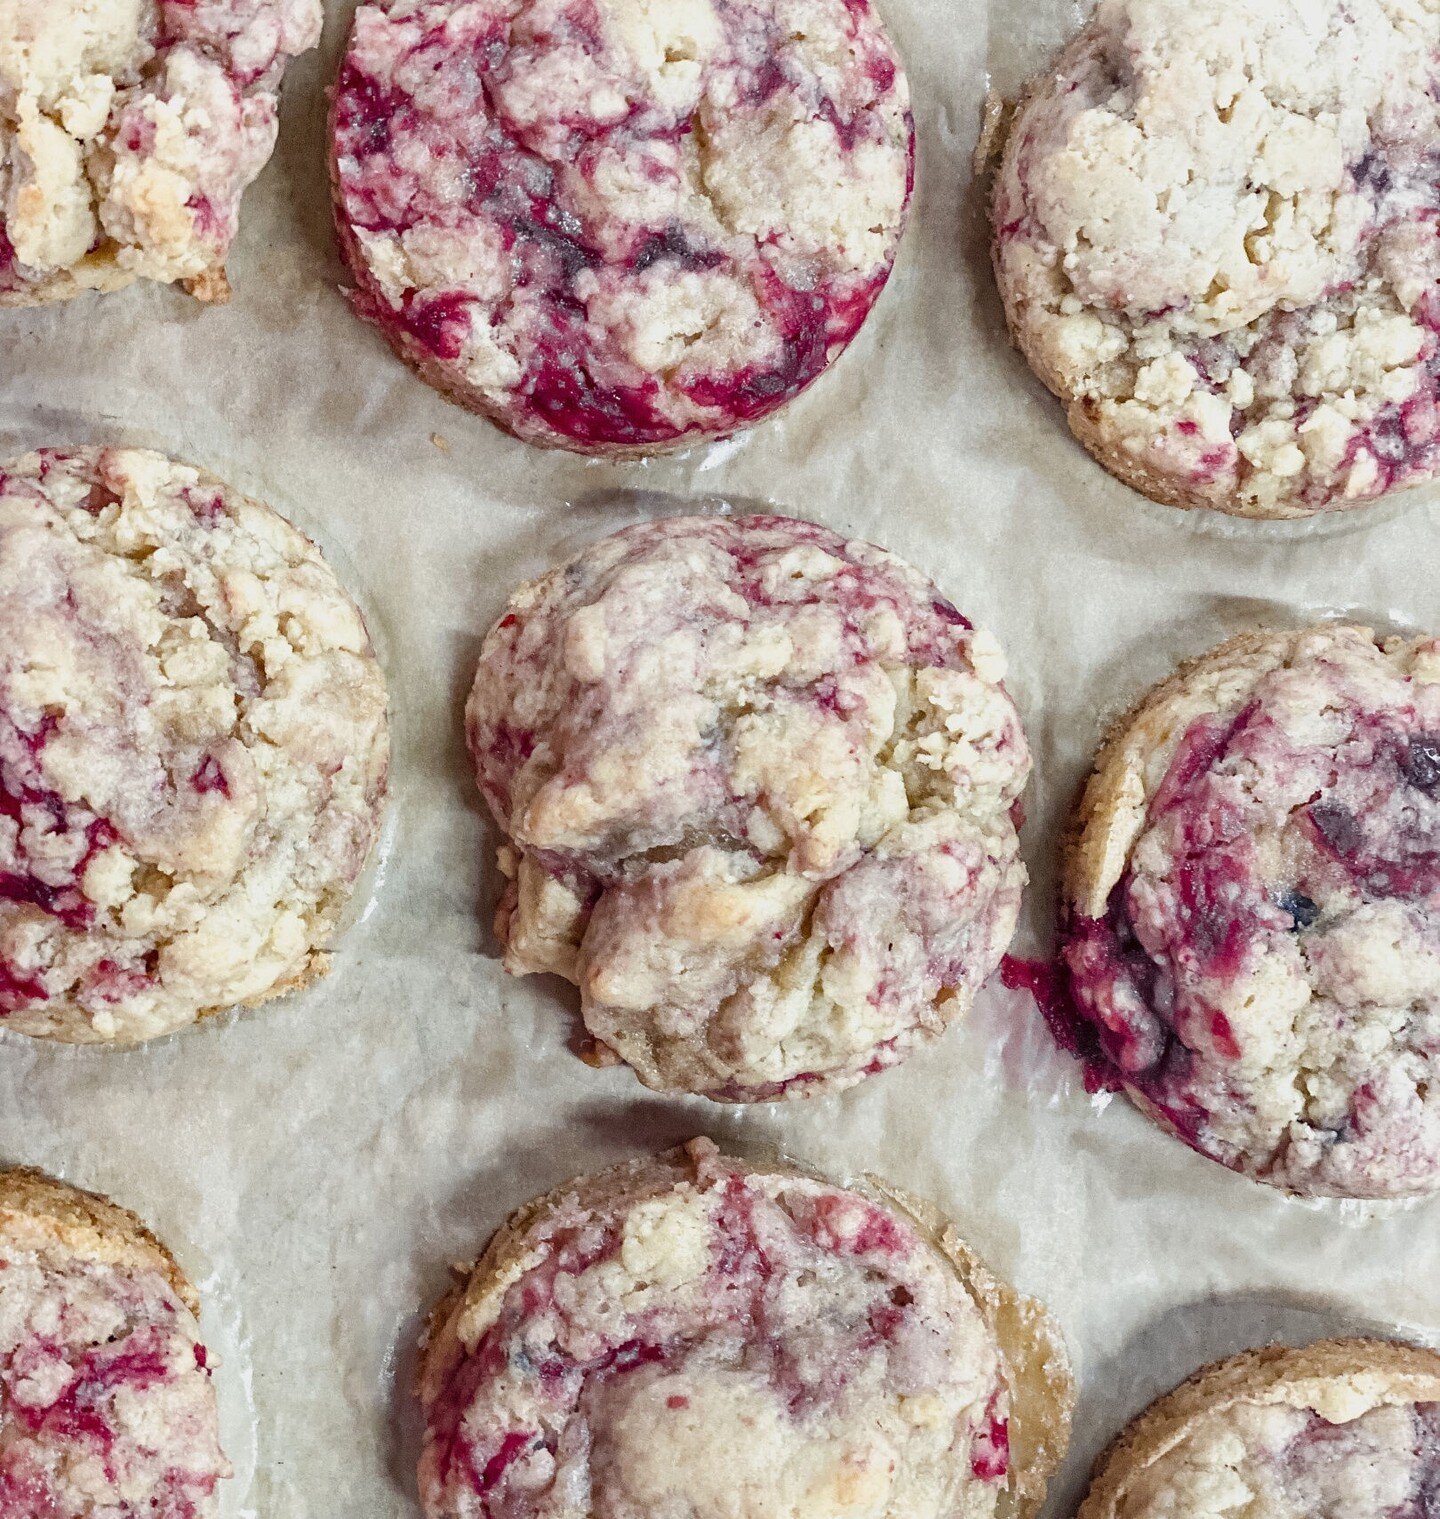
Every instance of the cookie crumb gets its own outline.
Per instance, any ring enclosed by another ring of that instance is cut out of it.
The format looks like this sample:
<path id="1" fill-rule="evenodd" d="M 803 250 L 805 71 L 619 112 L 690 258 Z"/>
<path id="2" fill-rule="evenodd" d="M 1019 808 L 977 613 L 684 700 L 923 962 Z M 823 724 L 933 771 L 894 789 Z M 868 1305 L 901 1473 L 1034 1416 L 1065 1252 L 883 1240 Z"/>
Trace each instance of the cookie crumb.
<path id="1" fill-rule="evenodd" d="M 980 132 L 972 156 L 972 171 L 977 178 L 987 174 L 991 165 L 1002 150 L 1012 106 L 999 91 L 992 88 L 987 93 L 983 103 Z"/>
<path id="2" fill-rule="evenodd" d="M 609 1069 L 621 1064 L 621 1057 L 608 1045 L 598 1041 L 588 1041 L 579 1054 L 579 1058 L 593 1069 Z"/>

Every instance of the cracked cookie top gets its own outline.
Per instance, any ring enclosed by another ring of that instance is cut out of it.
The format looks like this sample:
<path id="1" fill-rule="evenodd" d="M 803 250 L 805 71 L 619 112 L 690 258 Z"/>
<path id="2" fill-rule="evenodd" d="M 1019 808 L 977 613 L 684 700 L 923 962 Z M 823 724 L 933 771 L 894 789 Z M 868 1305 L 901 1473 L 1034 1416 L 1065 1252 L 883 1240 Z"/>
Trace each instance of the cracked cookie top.
<path id="1" fill-rule="evenodd" d="M 224 299 L 228 292 L 224 264 L 237 228 L 240 196 L 271 156 L 277 128 L 277 91 L 285 63 L 318 43 L 322 18 L 320 0 L 0 0 L 0 306 L 32 304 L 122 286 L 138 279 L 183 283 L 202 300 Z"/>
<path id="2" fill-rule="evenodd" d="M 1418 1519 L 1432 1511 L 1440 1484 L 1440 1359 L 1432 1351 L 1391 1342 L 1352 1339 L 1320 1342 L 1300 1349 L 1274 1347 L 1242 1354 L 1204 1369 L 1146 1410 L 1103 1457 L 1077 1519 L 1214 1519 L 1263 1514 L 1269 1519 Z"/>
<path id="3" fill-rule="evenodd" d="M 217 1486 L 231 1471 L 221 1451 L 210 1361 L 195 1316 L 194 1293 L 162 1247 L 125 1211 L 32 1171 L 0 1169 L 0 1519 L 211 1519 L 217 1512 Z"/>
<path id="4" fill-rule="evenodd" d="M 1440 643 L 1430 637 L 1376 641 L 1364 627 L 1331 624 L 1306 631 L 1246 634 L 1210 653 L 1151 695 L 1110 741 L 1087 788 L 1067 875 L 1064 947 L 1078 1010 L 1093 1023 L 1106 1058 L 1142 1105 L 1199 1151 L 1254 1177 L 1295 1192 L 1366 1197 L 1414 1195 L 1440 1188 Z"/>
<path id="5" fill-rule="evenodd" d="M 1101 0 L 1090 23 L 1025 97 L 1009 136 L 994 195 L 995 263 L 1013 334 L 1039 375 L 1069 405 L 1072 429 L 1108 468 L 1155 499 L 1247 515 L 1289 517 L 1343 508 L 1431 478 L 1440 466 L 1440 235 L 1440 15 L 1432 0 L 1262 0 L 1238 9 L 1213 0 Z"/>
<path id="6" fill-rule="evenodd" d="M 0 1027 L 75 1042 L 134 1042 L 170 1031 L 209 1011 L 265 999 L 324 969 L 323 947 L 376 836 L 388 757 L 385 689 L 360 613 L 310 542 L 271 511 L 191 469 L 148 452 L 92 450 L 36 453 L 0 469 Z"/>
<path id="7" fill-rule="evenodd" d="M 699 1139 L 680 1151 L 582 1180 L 532 1204 L 506 1226 L 466 1280 L 435 1312 L 419 1375 L 427 1429 L 419 1483 L 429 1519 L 474 1519 L 481 1514 L 624 1519 L 981 1519 L 1038 1505 L 1050 1467 L 1064 1450 L 1069 1384 L 1064 1355 L 1039 1308 L 992 1281 L 958 1244 L 953 1257 L 897 1208 L 782 1167 L 745 1167 Z M 1052 1430 L 1037 1445 L 1029 1419 Z"/>
<path id="8" fill-rule="evenodd" d="M 758 516 L 651 520 L 610 536 L 516 595 L 485 641 L 466 717 L 480 787 L 509 841 L 500 854 L 510 881 L 497 924 L 512 972 L 554 971 L 578 983 L 588 1031 L 656 1088 L 697 1091 L 728 1100 L 766 1100 L 851 1084 L 895 1063 L 966 1008 L 1011 938 L 1023 879 L 1013 814 L 1031 765 L 1018 715 L 1003 686 L 1004 656 L 915 570 L 884 551 L 795 519 Z"/>
<path id="9" fill-rule="evenodd" d="M 433 384 L 528 441 L 589 452 L 643 452 L 725 435 L 768 414 L 806 387 L 853 338 L 888 277 L 905 219 L 912 179 L 913 135 L 905 76 L 869 0 L 392 0 L 360 7 L 333 101 L 334 170 L 341 245 L 358 282 L 353 302 Z"/>

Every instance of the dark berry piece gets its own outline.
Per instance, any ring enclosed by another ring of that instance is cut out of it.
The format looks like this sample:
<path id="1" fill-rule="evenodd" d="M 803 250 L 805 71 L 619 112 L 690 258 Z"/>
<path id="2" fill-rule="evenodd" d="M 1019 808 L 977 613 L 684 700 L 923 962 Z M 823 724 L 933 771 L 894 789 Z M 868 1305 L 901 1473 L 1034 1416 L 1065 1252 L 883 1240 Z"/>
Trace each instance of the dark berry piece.
<path id="1" fill-rule="evenodd" d="M 1315 902 L 1307 896 L 1292 889 L 1279 893 L 1276 904 L 1292 918 L 1292 925 L 1295 930 L 1303 930 L 1313 925 L 1319 917 L 1319 910 Z"/>
<path id="2" fill-rule="evenodd" d="M 1410 739 L 1407 752 L 1402 760 L 1403 773 L 1411 786 L 1433 795 L 1440 782 L 1440 737 L 1432 735 L 1418 735 Z"/>

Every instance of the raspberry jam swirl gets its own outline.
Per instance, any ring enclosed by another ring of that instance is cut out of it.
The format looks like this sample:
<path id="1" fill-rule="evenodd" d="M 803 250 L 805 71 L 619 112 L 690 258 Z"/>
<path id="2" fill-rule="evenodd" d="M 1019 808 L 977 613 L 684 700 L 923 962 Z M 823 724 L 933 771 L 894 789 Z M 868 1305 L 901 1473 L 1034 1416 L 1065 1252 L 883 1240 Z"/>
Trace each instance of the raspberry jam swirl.
<path id="1" fill-rule="evenodd" d="M 511 972 L 555 971 L 578 984 L 587 1031 L 655 1088 L 697 1091 L 728 1102 L 802 1096 L 855 1083 L 893 1066 L 964 1014 L 1011 939 L 1024 878 L 1015 824 L 1031 761 L 1018 713 L 1004 686 L 1005 659 L 994 638 L 975 628 L 920 573 L 885 551 L 791 518 L 661 518 L 612 535 L 517 594 L 485 640 L 466 717 L 479 786 L 506 835 L 500 863 L 510 880 L 497 921 Z"/>
<path id="2" fill-rule="evenodd" d="M 1339 626 L 1237 641 L 1194 667 L 1169 705 L 1141 715 L 1135 727 L 1169 734 L 1168 749 L 1146 754 L 1130 771 L 1144 807 L 1092 817 L 1085 827 L 1106 869 L 1088 875 L 1072 899 L 1064 952 L 1078 1009 L 1092 1024 L 1109 1067 L 1142 1104 L 1192 1146 L 1228 1166 L 1294 1191 L 1369 1197 L 1416 1195 L 1440 1186 L 1440 717 L 1440 647 L 1430 638 L 1376 642 L 1364 628 Z M 1103 790 L 1119 793 L 1114 768 Z"/>
<path id="3" fill-rule="evenodd" d="M 333 99 L 333 164 L 339 237 L 357 284 L 353 303 L 430 382 L 528 441 L 593 452 L 643 452 L 725 435 L 768 415 L 807 387 L 849 344 L 886 283 L 905 222 L 913 178 L 913 127 L 904 72 L 868 0 L 535 0 L 395 0 L 360 7 Z"/>
<path id="4" fill-rule="evenodd" d="M 1306 1519 L 1322 1513 L 1330 1519 L 1429 1519 L 1440 1495 L 1440 1404 L 1396 1402 L 1370 1408 L 1349 1419 L 1328 1419 L 1313 1409 L 1285 1404 L 1240 1402 L 1199 1420 L 1190 1432 L 1144 1471 L 1112 1507 L 1113 1519 L 1205 1519 L 1234 1509 L 1217 1501 L 1216 1494 L 1244 1494 L 1244 1503 L 1275 1519 Z"/>
<path id="5" fill-rule="evenodd" d="M 231 1472 L 219 1446 L 216 1401 L 206 1352 L 193 1315 L 161 1274 L 80 1261 L 59 1264 L 0 1246 L 0 1519 L 211 1519 L 217 1512 L 217 1484 Z"/>
<path id="6" fill-rule="evenodd" d="M 999 1346 L 951 1264 L 894 1209 L 796 1174 L 749 1171 L 697 1140 L 683 1153 L 582 1182 L 532 1208 L 498 1238 L 467 1287 L 440 1308 L 421 1372 L 427 1424 L 420 1487 L 430 1519 L 608 1514 L 618 1519 L 681 1511 L 699 1518 L 857 1515 L 912 1519 L 993 1512 L 1008 1488 L 1008 1401 Z"/>
<path id="7" fill-rule="evenodd" d="M 1244 515 L 1290 517 L 1347 509 L 1440 474 L 1440 22 L 1432 8 L 1383 0 L 1317 0 L 1303 6 L 1260 0 L 1239 10 L 1219 0 L 1101 0 L 1089 23 L 1026 97 L 1009 138 L 994 197 L 994 260 L 1014 335 L 1039 375 L 1068 405 L 1072 429 L 1110 470 L 1155 499 Z"/>
<path id="8" fill-rule="evenodd" d="M 0 468 L 0 1029 L 73 1042 L 137 1042 L 184 1026 L 206 1012 L 262 999 L 308 978 L 378 830 L 387 764 L 385 689 L 360 613 L 310 542 L 273 512 L 183 465 L 138 450 L 39 452 Z"/>

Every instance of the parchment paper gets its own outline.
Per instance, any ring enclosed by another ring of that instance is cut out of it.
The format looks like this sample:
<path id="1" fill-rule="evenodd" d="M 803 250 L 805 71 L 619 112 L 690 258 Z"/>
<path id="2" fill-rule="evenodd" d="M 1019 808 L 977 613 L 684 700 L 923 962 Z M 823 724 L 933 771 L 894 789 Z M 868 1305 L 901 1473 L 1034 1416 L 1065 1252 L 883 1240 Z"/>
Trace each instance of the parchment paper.
<path id="1" fill-rule="evenodd" d="M 1033 878 L 1018 952 L 1049 943 L 1058 826 L 1104 723 L 1182 658 L 1247 625 L 1291 623 L 1341 609 L 1402 626 L 1440 627 L 1431 567 L 1440 563 L 1435 489 L 1320 525 L 1237 525 L 1148 505 L 1090 463 L 1006 339 L 986 260 L 983 194 L 969 167 L 987 88 L 1013 92 L 1080 22 L 1075 8 L 1047 0 L 883 0 L 910 70 L 922 140 L 916 213 L 893 283 L 849 355 L 783 418 L 736 441 L 665 462 L 608 466 L 526 448 L 432 395 L 342 303 L 326 198 L 324 99 L 353 1 L 332 0 L 323 48 L 291 69 L 278 156 L 247 199 L 229 308 L 204 311 L 172 291 L 140 289 L 43 313 L 0 313 L 0 451 L 95 440 L 149 445 L 208 468 L 275 505 L 318 539 L 365 606 L 391 685 L 395 745 L 393 796 L 384 853 L 328 981 L 292 999 L 127 1053 L 71 1051 L 0 1036 L 0 1158 L 43 1166 L 133 1206 L 173 1245 L 205 1295 L 232 1461 L 226 1514 L 325 1519 L 412 1516 L 417 1428 L 408 1391 L 421 1315 L 513 1206 L 571 1175 L 692 1136 L 769 1141 L 840 1178 L 870 1169 L 945 1208 L 995 1270 L 1046 1301 L 1065 1329 L 1083 1387 L 1073 1446 L 1049 1512 L 1071 1511 L 1095 1453 L 1143 1403 L 1205 1360 L 1274 1338 L 1298 1341 L 1360 1325 L 1440 1338 L 1440 1201 L 1407 1207 L 1296 1203 L 1228 1173 L 1161 1135 L 1122 1101 L 1092 1103 L 1026 997 L 991 983 L 970 1022 L 897 1070 L 837 1098 L 742 1110 L 647 1095 L 626 1069 L 593 1072 L 571 1053 L 576 997 L 558 981 L 506 979 L 488 925 L 495 889 L 492 836 L 465 761 L 459 716 L 481 636 L 513 584 L 626 520 L 675 505 L 635 491 L 764 500 L 890 547 L 921 567 L 1005 644 L 1036 757 L 1024 843 Z"/>

